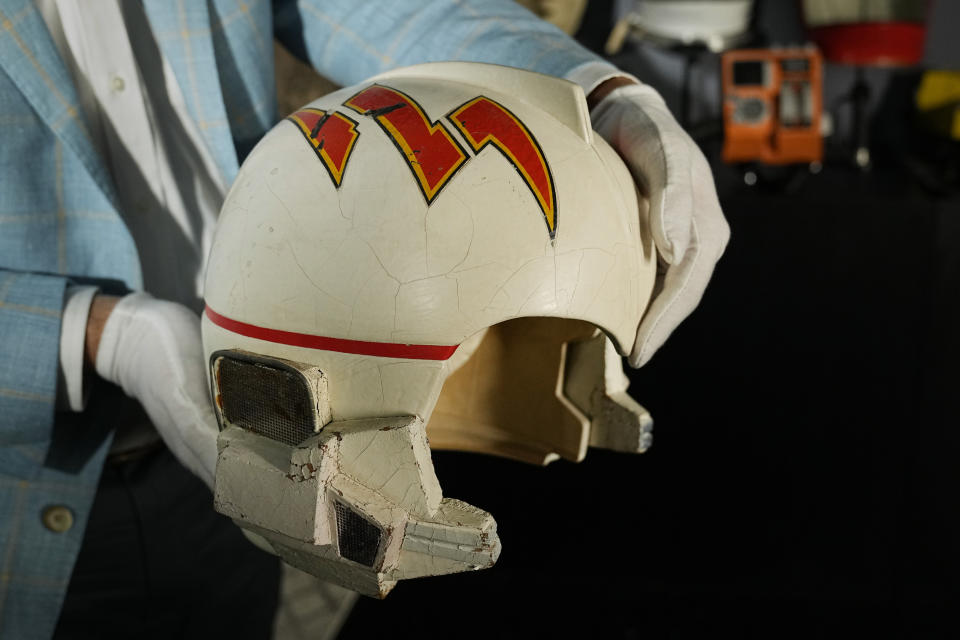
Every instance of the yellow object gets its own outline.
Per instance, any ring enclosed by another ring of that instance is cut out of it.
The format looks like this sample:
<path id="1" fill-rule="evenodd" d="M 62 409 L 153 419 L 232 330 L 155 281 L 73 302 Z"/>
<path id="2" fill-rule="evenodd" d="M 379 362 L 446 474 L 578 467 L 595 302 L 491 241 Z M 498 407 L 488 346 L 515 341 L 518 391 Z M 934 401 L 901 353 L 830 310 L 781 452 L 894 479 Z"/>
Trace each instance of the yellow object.
<path id="1" fill-rule="evenodd" d="M 954 102 L 960 101 L 960 71 L 933 70 L 924 72 L 916 96 L 916 103 L 919 110 L 926 111 Z"/>
<path id="2" fill-rule="evenodd" d="M 955 140 L 960 140 L 960 72 L 956 71 L 937 70 L 924 72 L 921 82 L 916 94 L 916 105 L 923 121 L 933 130 Z"/>

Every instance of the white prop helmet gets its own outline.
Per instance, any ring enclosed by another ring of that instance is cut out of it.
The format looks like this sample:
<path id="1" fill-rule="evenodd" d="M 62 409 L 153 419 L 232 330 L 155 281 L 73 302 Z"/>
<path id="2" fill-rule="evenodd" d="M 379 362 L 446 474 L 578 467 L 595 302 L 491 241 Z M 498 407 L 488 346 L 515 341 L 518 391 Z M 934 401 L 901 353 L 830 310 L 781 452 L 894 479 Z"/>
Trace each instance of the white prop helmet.
<path id="1" fill-rule="evenodd" d="M 385 595 L 399 579 L 482 568 L 495 563 L 500 548 L 493 517 L 477 508 L 442 496 L 427 445 L 488 452 L 545 464 L 558 456 L 580 460 L 590 445 L 640 452 L 649 445 L 650 416 L 628 396 L 620 356 L 630 352 L 654 282 L 656 255 L 632 178 L 614 151 L 591 131 L 583 92 L 570 82 L 515 69 L 474 63 L 434 63 L 397 70 L 316 100 L 271 129 L 246 160 L 223 206 L 207 268 L 203 338 L 211 369 L 211 387 L 221 425 L 215 506 L 293 565 L 370 595 Z"/>

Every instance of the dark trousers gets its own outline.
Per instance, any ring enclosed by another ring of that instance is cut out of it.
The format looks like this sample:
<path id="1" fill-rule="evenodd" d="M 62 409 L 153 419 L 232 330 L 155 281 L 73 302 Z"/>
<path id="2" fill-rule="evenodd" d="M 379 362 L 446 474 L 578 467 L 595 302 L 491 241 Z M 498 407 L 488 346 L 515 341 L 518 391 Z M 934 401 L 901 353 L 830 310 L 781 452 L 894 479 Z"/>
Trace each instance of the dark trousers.
<path id="1" fill-rule="evenodd" d="M 248 542 L 233 522 L 213 511 L 211 491 L 174 459 L 165 446 L 133 460 L 108 462 L 103 471 L 83 543 L 71 579 L 54 638 L 195 638 L 270 639 L 278 598 L 280 571 L 279 560 L 261 551 Z"/>

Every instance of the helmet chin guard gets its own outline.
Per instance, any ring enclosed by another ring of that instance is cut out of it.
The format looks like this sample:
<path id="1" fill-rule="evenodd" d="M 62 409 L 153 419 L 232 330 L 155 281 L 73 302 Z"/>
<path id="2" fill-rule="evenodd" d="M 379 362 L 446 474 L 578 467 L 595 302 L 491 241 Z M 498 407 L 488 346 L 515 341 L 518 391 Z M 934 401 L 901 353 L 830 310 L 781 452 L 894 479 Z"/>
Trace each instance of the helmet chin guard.
<path id="1" fill-rule="evenodd" d="M 650 445 L 651 417 L 627 395 L 621 356 L 629 352 L 654 284 L 656 258 L 643 202 L 626 167 L 606 143 L 592 134 L 582 90 L 566 81 L 516 69 L 475 63 L 433 63 L 393 71 L 313 101 L 273 128 L 248 156 L 223 206 L 207 268 L 203 338 L 210 365 L 211 390 L 221 427 L 215 496 L 215 507 L 290 564 L 368 595 L 383 596 L 401 579 L 485 568 L 495 563 L 501 546 L 491 514 L 442 495 L 430 458 L 430 446 L 488 453 L 544 464 L 559 457 L 580 461 L 590 445 L 640 453 Z"/>

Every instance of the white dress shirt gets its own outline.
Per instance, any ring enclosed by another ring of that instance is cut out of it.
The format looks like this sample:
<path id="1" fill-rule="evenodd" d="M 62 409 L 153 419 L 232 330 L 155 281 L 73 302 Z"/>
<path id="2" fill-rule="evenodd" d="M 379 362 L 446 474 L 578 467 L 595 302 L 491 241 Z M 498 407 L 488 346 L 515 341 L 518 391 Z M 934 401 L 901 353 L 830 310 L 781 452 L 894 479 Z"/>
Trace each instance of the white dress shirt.
<path id="1" fill-rule="evenodd" d="M 200 311 L 202 307 L 202 278 L 216 217 L 225 195 L 225 184 L 188 111 L 175 75 L 160 51 L 140 3 L 117 0 L 35 0 L 59 52 L 76 85 L 79 101 L 93 140 L 113 178 L 121 214 L 135 242 L 141 262 L 145 290 L 159 298 L 176 301 Z M 61 407 L 81 412 L 85 404 L 83 377 L 83 350 L 87 319 L 95 287 L 69 287 L 66 297 L 61 332 L 61 382 L 59 393 Z"/>

